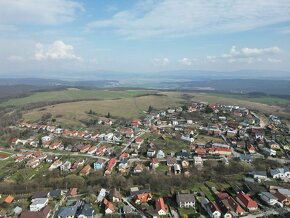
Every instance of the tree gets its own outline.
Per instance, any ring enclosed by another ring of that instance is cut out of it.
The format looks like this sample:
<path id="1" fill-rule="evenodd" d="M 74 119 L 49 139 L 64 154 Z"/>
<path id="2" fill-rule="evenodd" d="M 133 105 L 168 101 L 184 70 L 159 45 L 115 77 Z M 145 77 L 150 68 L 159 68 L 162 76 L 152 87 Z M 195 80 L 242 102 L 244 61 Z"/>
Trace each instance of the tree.
<path id="1" fill-rule="evenodd" d="M 106 117 L 109 118 L 111 117 L 111 115 L 109 111 Z"/>
<path id="2" fill-rule="evenodd" d="M 148 113 L 151 113 L 152 112 L 154 108 L 150 105 L 148 108 Z"/>

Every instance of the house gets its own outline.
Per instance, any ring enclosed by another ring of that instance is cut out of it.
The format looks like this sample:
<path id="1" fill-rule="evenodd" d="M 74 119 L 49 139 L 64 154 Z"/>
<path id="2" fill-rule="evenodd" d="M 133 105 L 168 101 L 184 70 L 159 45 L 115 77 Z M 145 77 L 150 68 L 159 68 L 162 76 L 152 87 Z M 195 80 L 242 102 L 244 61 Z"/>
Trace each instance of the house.
<path id="1" fill-rule="evenodd" d="M 59 189 L 54 189 L 56 190 L 53 190 L 48 193 L 48 197 L 52 198 L 56 199 L 54 198 L 58 198 L 61 197 L 63 195 L 63 191 Z"/>
<path id="2" fill-rule="evenodd" d="M 106 134 L 104 139 L 107 141 L 111 141 L 113 139 L 114 135 L 113 133 L 110 133 Z"/>
<path id="3" fill-rule="evenodd" d="M 282 167 L 284 168 L 278 168 L 270 170 L 270 175 L 275 179 L 279 179 L 290 178 L 290 172 L 288 168 L 286 167 Z"/>
<path id="4" fill-rule="evenodd" d="M 121 162 L 118 166 L 118 171 L 121 173 L 127 173 L 128 165 L 128 163 L 126 162 Z"/>
<path id="5" fill-rule="evenodd" d="M 156 212 L 157 210 L 158 215 L 166 215 L 168 212 L 168 207 L 165 203 L 163 198 L 161 197 L 160 197 L 156 199 L 155 202 Z"/>
<path id="6" fill-rule="evenodd" d="M 206 155 L 207 152 L 205 148 L 204 148 L 199 147 L 195 149 L 195 154 L 197 154 L 197 155 L 202 157 Z"/>
<path id="7" fill-rule="evenodd" d="M 60 166 L 60 170 L 63 171 L 69 171 L 71 168 L 71 162 L 67 160 L 67 161 Z"/>
<path id="8" fill-rule="evenodd" d="M 288 197 L 289 199 L 290 197 L 290 189 L 280 188 L 278 188 L 277 191 L 282 194 Z"/>
<path id="9" fill-rule="evenodd" d="M 107 193 L 107 190 L 103 188 L 102 188 L 99 193 L 97 197 L 97 200 L 95 200 L 99 203 L 102 202 L 105 197 Z"/>
<path id="10" fill-rule="evenodd" d="M 111 158 L 108 163 L 106 168 L 105 175 L 110 175 L 111 174 L 113 169 L 115 166 L 117 162 L 117 159 L 115 158 Z"/>
<path id="11" fill-rule="evenodd" d="M 48 218 L 50 216 L 51 210 L 49 206 L 48 205 L 46 206 L 40 211 L 35 212 L 31 211 L 25 211 L 21 213 L 20 218 Z"/>
<path id="12" fill-rule="evenodd" d="M 144 168 L 143 168 L 142 164 L 139 163 L 135 165 L 137 166 L 134 167 L 134 171 L 133 172 L 137 174 L 143 172 Z"/>
<path id="13" fill-rule="evenodd" d="M 80 207 L 81 206 L 81 202 L 77 201 L 79 202 L 77 202 L 73 205 L 64 207 L 61 207 L 58 212 L 56 217 L 59 218 L 72 218 L 76 217 L 77 211 Z"/>
<path id="14" fill-rule="evenodd" d="M 225 192 L 221 192 L 217 194 L 218 199 L 217 202 L 224 214 L 228 214 L 233 213 L 238 215 L 239 216 L 243 215 L 245 211 L 242 208 L 229 194 Z"/>
<path id="15" fill-rule="evenodd" d="M 153 168 L 151 169 L 156 169 L 159 165 L 159 160 L 156 158 L 152 158 L 151 161 L 150 166 Z"/>
<path id="16" fill-rule="evenodd" d="M 49 166 L 49 171 L 51 171 L 58 168 L 62 165 L 63 162 L 62 161 L 57 159 L 57 161 L 56 159 L 50 167 Z"/>
<path id="17" fill-rule="evenodd" d="M 174 166 L 174 173 L 176 174 L 180 174 L 181 172 L 181 166 L 178 164 L 174 164 L 173 168 Z"/>
<path id="18" fill-rule="evenodd" d="M 93 218 L 94 216 L 94 212 L 95 212 L 93 208 L 90 204 L 86 203 L 84 203 L 81 207 L 78 213 L 78 218 Z"/>
<path id="19" fill-rule="evenodd" d="M 93 146 L 89 148 L 88 153 L 89 154 L 91 155 L 95 153 L 97 149 L 97 146 Z"/>
<path id="20" fill-rule="evenodd" d="M 107 150 L 106 146 L 99 146 L 101 147 L 97 148 L 96 153 L 95 151 L 96 155 L 103 156 L 104 155 L 106 150 Z"/>
<path id="21" fill-rule="evenodd" d="M 184 149 L 182 150 L 181 151 L 176 153 L 175 155 L 177 158 L 178 159 L 188 159 L 189 157 L 189 153 L 185 150 Z"/>
<path id="22" fill-rule="evenodd" d="M 183 135 L 182 134 L 181 139 L 189 142 L 192 143 L 194 142 L 194 139 L 192 135 Z"/>
<path id="23" fill-rule="evenodd" d="M 207 198 L 203 198 L 201 201 L 201 204 L 202 206 L 211 218 L 220 218 L 221 216 L 221 212 L 219 208 L 215 202 L 211 201 L 210 202 Z"/>
<path id="24" fill-rule="evenodd" d="M 181 165 L 183 169 L 187 169 L 189 166 L 190 165 L 188 160 L 185 159 L 181 161 Z"/>
<path id="25" fill-rule="evenodd" d="M 122 160 L 128 159 L 130 156 L 130 154 L 126 152 L 124 152 L 120 155 L 119 159 Z"/>
<path id="26" fill-rule="evenodd" d="M 48 198 L 34 198 L 36 199 L 32 199 L 30 206 L 30 211 L 39 211 L 43 209 L 48 203 Z"/>
<path id="27" fill-rule="evenodd" d="M 169 156 L 168 158 L 167 156 L 167 166 L 173 167 L 171 166 L 173 166 L 177 163 L 177 159 L 174 157 Z"/>
<path id="28" fill-rule="evenodd" d="M 250 196 L 242 192 L 239 192 L 236 197 L 237 202 L 242 206 L 245 208 L 247 208 L 248 211 L 254 211 L 258 209 L 258 205 L 257 202 L 252 199 L 251 198 Z"/>
<path id="29" fill-rule="evenodd" d="M 22 213 L 23 209 L 20 207 L 18 206 L 13 209 L 13 212 L 18 218 L 21 213 Z M 1 218 L 1 214 L 0 216 Z"/>
<path id="30" fill-rule="evenodd" d="M 101 159 L 98 159 L 96 162 L 95 161 L 93 166 L 95 170 L 98 170 L 103 168 L 104 166 L 105 160 Z"/>
<path id="31" fill-rule="evenodd" d="M 30 160 L 26 163 L 26 166 L 34 169 L 35 168 L 40 165 L 41 161 L 37 158 L 34 158 Z"/>
<path id="32" fill-rule="evenodd" d="M 62 143 L 60 142 L 54 142 L 49 145 L 49 149 L 55 150 L 60 148 L 61 146 L 62 148 Z"/>
<path id="33" fill-rule="evenodd" d="M 84 160 L 80 161 L 82 160 L 78 160 L 74 162 L 70 170 L 73 171 L 77 169 L 78 167 L 83 165 L 84 164 Z"/>
<path id="34" fill-rule="evenodd" d="M 144 139 L 140 137 L 137 137 L 134 141 L 136 142 L 134 143 L 141 145 L 144 141 Z"/>
<path id="35" fill-rule="evenodd" d="M 248 152 L 251 154 L 252 154 L 256 153 L 256 149 L 255 148 L 252 144 L 248 144 L 247 147 Z"/>
<path id="36" fill-rule="evenodd" d="M 232 152 L 230 148 L 216 147 L 210 149 L 209 148 L 208 153 L 214 155 L 229 156 L 233 153 Z"/>
<path id="37" fill-rule="evenodd" d="M 68 193 L 69 196 L 76 196 L 77 194 L 77 188 L 71 188 Z"/>
<path id="38" fill-rule="evenodd" d="M 154 157 L 156 153 L 156 150 L 152 149 L 148 149 L 147 153 L 147 157 Z"/>
<path id="39" fill-rule="evenodd" d="M 250 173 L 249 173 L 252 177 L 253 175 L 253 178 L 259 181 L 266 180 L 268 179 L 267 174 L 267 172 L 265 171 L 254 171 Z"/>
<path id="40" fill-rule="evenodd" d="M 12 195 L 8 195 L 4 200 L 4 203 L 9 204 L 13 202 L 14 201 L 14 197 Z"/>
<path id="41" fill-rule="evenodd" d="M 194 156 L 194 165 L 197 166 L 202 166 L 203 164 L 203 159 L 199 156 Z"/>
<path id="42" fill-rule="evenodd" d="M 286 195 L 279 193 L 281 192 L 276 192 L 273 194 L 276 198 L 277 196 L 278 202 L 279 202 L 286 206 L 289 206 L 290 205 L 290 201 L 288 197 Z"/>
<path id="43" fill-rule="evenodd" d="M 36 198 L 44 198 L 48 197 L 48 193 L 46 192 L 36 192 L 32 194 L 31 198 L 32 200 Z"/>
<path id="44" fill-rule="evenodd" d="M 240 153 L 239 160 L 247 163 L 251 163 L 253 161 L 253 157 L 249 154 L 241 154 Z"/>
<path id="45" fill-rule="evenodd" d="M 276 152 L 277 153 L 275 150 L 264 147 L 265 148 L 262 148 L 263 153 L 267 156 L 276 156 Z"/>
<path id="46" fill-rule="evenodd" d="M 165 158 L 165 154 L 163 150 L 158 150 L 156 156 L 156 158 L 161 159 Z"/>
<path id="47" fill-rule="evenodd" d="M 115 188 L 116 189 L 113 189 L 110 193 L 111 197 L 113 202 L 120 202 L 122 200 L 122 196 L 119 191 Z"/>
<path id="48" fill-rule="evenodd" d="M 133 120 L 131 123 L 132 126 L 135 127 L 139 127 L 141 125 L 141 121 L 139 120 Z"/>
<path id="49" fill-rule="evenodd" d="M 80 174 L 82 176 L 86 176 L 90 173 L 91 167 L 88 163 L 81 171 Z"/>
<path id="50" fill-rule="evenodd" d="M 261 192 L 260 195 L 261 200 L 262 200 L 269 205 L 273 206 L 274 205 L 278 203 L 278 198 L 269 192 Z"/>
<path id="51" fill-rule="evenodd" d="M 109 201 L 105 198 L 103 202 L 103 203 L 105 207 L 105 214 L 110 214 L 114 213 L 116 209 L 115 208 L 115 207 L 112 202 Z"/>
<path id="52" fill-rule="evenodd" d="M 80 152 L 83 153 L 87 153 L 91 146 L 92 145 L 87 144 L 89 145 L 86 145 L 82 147 L 81 146 Z"/>
<path id="53" fill-rule="evenodd" d="M 151 200 L 152 200 L 152 193 L 150 192 L 143 192 L 145 193 L 140 193 L 135 196 L 134 201 L 137 205 L 138 204 L 146 203 Z"/>
<path id="54" fill-rule="evenodd" d="M 195 198 L 193 194 L 184 194 L 178 193 L 176 196 L 176 200 L 179 207 L 184 208 L 184 207 L 186 208 L 193 207 L 191 208 L 195 207 Z"/>

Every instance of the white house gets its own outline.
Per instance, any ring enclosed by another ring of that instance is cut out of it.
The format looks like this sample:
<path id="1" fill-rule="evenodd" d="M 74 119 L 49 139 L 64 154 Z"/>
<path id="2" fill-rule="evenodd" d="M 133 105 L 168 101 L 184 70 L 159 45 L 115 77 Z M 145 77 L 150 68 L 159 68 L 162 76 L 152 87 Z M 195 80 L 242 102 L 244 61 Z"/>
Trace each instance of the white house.
<path id="1" fill-rule="evenodd" d="M 195 166 L 202 166 L 203 165 L 203 161 L 201 157 L 199 156 L 194 156 L 194 162 Z"/>
<path id="2" fill-rule="evenodd" d="M 184 208 L 188 208 L 193 207 L 191 208 L 195 207 L 195 198 L 193 194 L 180 194 L 179 192 L 176 196 L 176 200 L 179 207 Z"/>
<path id="3" fill-rule="evenodd" d="M 34 199 L 33 199 L 31 204 L 30 205 L 30 211 L 34 211 L 35 212 L 39 211 L 43 208 L 48 204 L 48 198 L 36 198 Z"/>
<path id="4" fill-rule="evenodd" d="M 221 212 L 219 208 L 218 207 L 215 202 L 212 202 L 207 199 L 208 198 L 204 198 L 201 200 L 201 204 L 202 206 L 211 218 L 220 218 L 221 216 Z"/>
<path id="5" fill-rule="evenodd" d="M 278 168 L 271 170 L 270 171 L 271 176 L 275 179 L 277 179 L 290 178 L 290 172 L 288 168 L 286 167 L 282 168 Z"/>

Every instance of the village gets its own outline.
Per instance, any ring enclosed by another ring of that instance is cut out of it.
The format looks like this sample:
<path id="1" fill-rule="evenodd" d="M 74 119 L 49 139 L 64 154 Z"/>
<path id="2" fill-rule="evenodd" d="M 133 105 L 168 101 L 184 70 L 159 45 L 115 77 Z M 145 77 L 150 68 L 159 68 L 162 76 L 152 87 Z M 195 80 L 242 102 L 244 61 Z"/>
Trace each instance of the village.
<path id="1" fill-rule="evenodd" d="M 0 148 L 0 175 L 1 181 L 19 184 L 35 180 L 40 181 L 54 177 L 66 182 L 53 185 L 54 189 L 47 190 L 44 185 L 32 191 L 0 190 L 0 217 L 41 218 L 55 217 L 62 218 L 80 217 L 78 218 L 107 217 L 222 217 L 290 217 L 290 141 L 289 128 L 284 120 L 274 115 L 267 115 L 238 106 L 215 104 L 209 104 L 205 102 L 191 102 L 186 105 L 159 110 L 150 107 L 142 119 L 135 119 L 118 124 L 116 119 L 109 116 L 99 118 L 95 128 L 90 127 L 78 129 L 62 128 L 56 121 L 48 120 L 37 123 L 31 123 L 21 120 L 17 126 L 10 126 L 11 131 L 22 132 L 21 137 L 13 137 L 9 146 Z M 123 185 L 107 183 L 116 177 Z M 93 178 L 98 178 L 104 184 L 95 184 Z M 88 188 L 88 182 L 92 188 Z M 186 187 L 182 186 L 186 182 Z"/>

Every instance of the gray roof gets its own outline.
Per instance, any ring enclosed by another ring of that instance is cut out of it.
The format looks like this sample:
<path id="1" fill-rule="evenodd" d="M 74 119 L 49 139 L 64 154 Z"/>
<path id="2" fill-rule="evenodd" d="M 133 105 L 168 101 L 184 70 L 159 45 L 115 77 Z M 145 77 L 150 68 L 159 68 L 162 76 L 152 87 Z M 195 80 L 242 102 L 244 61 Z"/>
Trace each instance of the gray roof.
<path id="1" fill-rule="evenodd" d="M 75 205 L 73 206 L 69 206 L 60 208 L 59 212 L 58 213 L 57 217 L 65 218 L 70 217 L 75 217 L 78 207 Z"/>
<path id="2" fill-rule="evenodd" d="M 261 195 L 263 195 L 269 199 L 273 199 L 278 200 L 278 198 L 274 196 L 274 195 L 269 192 L 261 192 Z"/>
<path id="3" fill-rule="evenodd" d="M 85 203 L 81 209 L 80 214 L 81 215 L 83 215 L 87 217 L 92 217 L 94 212 L 94 210 L 90 204 L 86 203 Z"/>
<path id="4" fill-rule="evenodd" d="M 182 194 L 178 193 L 176 197 L 177 199 L 178 204 L 180 202 L 195 202 L 195 198 L 193 194 Z"/>
<path id="5" fill-rule="evenodd" d="M 31 205 L 44 204 L 48 201 L 48 198 L 35 198 L 34 200 L 33 198 Z"/>
<path id="6" fill-rule="evenodd" d="M 250 173 L 251 175 L 256 176 L 260 176 L 267 177 L 267 172 L 265 171 L 254 171 Z"/>
<path id="7" fill-rule="evenodd" d="M 286 189 L 282 188 L 283 189 L 277 189 L 278 192 L 284 195 L 290 195 L 290 189 Z"/>

